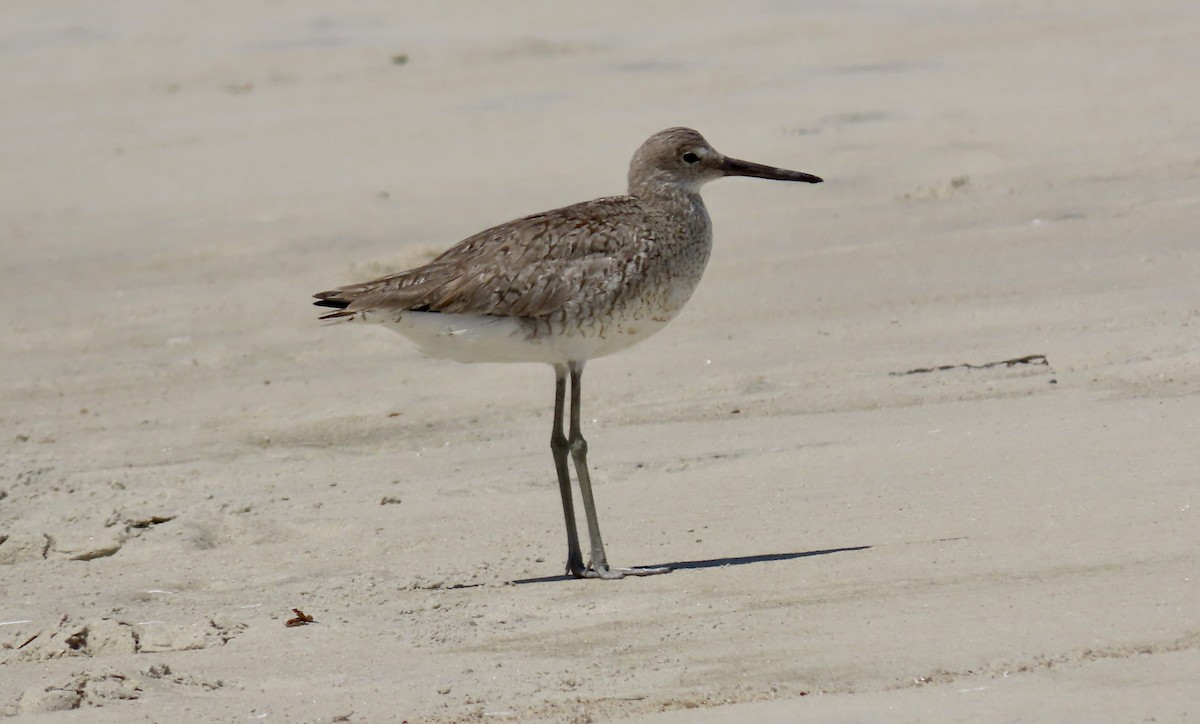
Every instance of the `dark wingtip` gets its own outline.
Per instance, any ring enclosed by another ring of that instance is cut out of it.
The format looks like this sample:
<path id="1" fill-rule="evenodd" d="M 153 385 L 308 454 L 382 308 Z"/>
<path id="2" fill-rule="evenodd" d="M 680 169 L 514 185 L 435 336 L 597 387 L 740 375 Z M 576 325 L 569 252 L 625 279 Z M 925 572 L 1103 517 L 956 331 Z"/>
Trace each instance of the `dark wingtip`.
<path id="1" fill-rule="evenodd" d="M 338 309 L 346 309 L 352 301 L 341 297 L 339 290 L 326 291 L 320 292 L 313 295 L 318 301 L 312 303 L 316 306 L 333 308 Z"/>

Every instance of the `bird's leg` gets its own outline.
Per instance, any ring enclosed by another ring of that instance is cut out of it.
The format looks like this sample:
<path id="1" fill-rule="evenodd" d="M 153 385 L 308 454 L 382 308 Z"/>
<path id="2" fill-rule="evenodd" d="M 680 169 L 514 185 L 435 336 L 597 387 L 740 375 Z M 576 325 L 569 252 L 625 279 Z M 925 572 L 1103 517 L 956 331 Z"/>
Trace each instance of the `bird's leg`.
<path id="1" fill-rule="evenodd" d="M 586 461 L 587 444 L 581 433 L 580 416 L 582 362 L 571 362 L 570 366 L 571 390 L 570 428 L 568 442 L 570 451 L 575 467 L 588 526 L 591 548 L 591 559 L 584 576 L 608 579 L 618 579 L 628 575 L 644 576 L 670 572 L 670 567 L 625 569 L 609 568 L 598 524 L 598 518 Z"/>
<path id="2" fill-rule="evenodd" d="M 564 365 L 555 365 L 556 385 L 554 418 L 551 445 L 562 501 L 568 541 L 568 556 L 566 566 L 566 574 L 576 578 L 584 577 L 585 571 L 578 539 L 576 518 L 573 507 L 573 497 L 567 459 L 570 452 L 570 445 L 564 433 L 564 415 L 567 369 Z"/>

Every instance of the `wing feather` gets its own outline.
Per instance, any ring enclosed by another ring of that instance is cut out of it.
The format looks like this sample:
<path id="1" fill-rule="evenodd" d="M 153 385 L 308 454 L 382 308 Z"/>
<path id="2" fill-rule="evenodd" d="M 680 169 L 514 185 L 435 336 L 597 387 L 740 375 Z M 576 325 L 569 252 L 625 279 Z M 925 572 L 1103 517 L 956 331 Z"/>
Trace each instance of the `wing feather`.
<path id="1" fill-rule="evenodd" d="M 460 242 L 426 265 L 359 284 L 350 285 L 316 295 L 318 305 L 342 309 L 326 318 L 347 317 L 363 311 L 400 312 L 412 310 L 536 318 L 556 313 L 574 302 L 591 306 L 621 292 L 614 284 L 600 282 L 624 268 L 648 235 L 641 206 L 633 197 L 608 197 L 529 216 L 480 232 Z"/>

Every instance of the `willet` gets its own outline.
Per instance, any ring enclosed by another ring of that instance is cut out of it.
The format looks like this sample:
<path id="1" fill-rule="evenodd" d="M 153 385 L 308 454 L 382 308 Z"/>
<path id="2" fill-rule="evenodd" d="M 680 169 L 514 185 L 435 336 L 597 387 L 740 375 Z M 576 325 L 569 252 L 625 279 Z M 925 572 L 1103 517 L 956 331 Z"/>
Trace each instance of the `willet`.
<path id="1" fill-rule="evenodd" d="M 634 153 L 628 173 L 628 195 L 597 199 L 521 218 L 474 234 L 423 266 L 371 281 L 316 294 L 316 305 L 339 309 L 320 319 L 379 322 L 410 339 L 431 356 L 466 362 L 538 362 L 552 365 L 556 380 L 551 448 L 563 506 L 568 546 L 567 575 L 611 579 L 668 572 L 669 568 L 611 568 L 606 559 L 586 460 L 587 446 L 580 427 L 581 377 L 586 361 L 617 352 L 654 334 L 677 315 L 699 282 L 711 251 L 711 221 L 699 193 L 702 184 L 728 175 L 816 183 L 823 180 L 812 175 L 729 158 L 716 151 L 697 131 L 676 127 L 654 134 Z M 573 461 L 590 536 L 591 560 L 584 566 L 578 536 L 567 457 Z M 569 429 L 564 433 L 567 376 L 571 379 Z"/>

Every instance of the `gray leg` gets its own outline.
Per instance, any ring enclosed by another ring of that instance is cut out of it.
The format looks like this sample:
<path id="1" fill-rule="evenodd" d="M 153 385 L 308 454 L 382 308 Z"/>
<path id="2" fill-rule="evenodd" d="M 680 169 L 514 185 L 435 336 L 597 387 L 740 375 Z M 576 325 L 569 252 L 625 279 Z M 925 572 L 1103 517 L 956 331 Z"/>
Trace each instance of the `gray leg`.
<path id="1" fill-rule="evenodd" d="M 606 579 L 618 579 L 628 575 L 637 575 L 641 576 L 665 573 L 670 571 L 670 567 L 656 568 L 620 569 L 609 568 L 598 524 L 598 518 L 586 461 L 587 444 L 581 433 L 580 414 L 582 362 L 571 362 L 570 366 L 571 386 L 570 430 L 568 441 L 570 453 L 574 463 L 580 487 L 589 533 L 591 548 L 591 560 L 584 575 Z"/>
<path id="2" fill-rule="evenodd" d="M 566 575 L 581 579 L 585 574 L 577 532 L 577 525 L 573 505 L 573 498 L 567 460 L 570 452 L 570 446 L 563 431 L 564 422 L 565 393 L 567 374 L 566 366 L 555 365 L 556 385 L 554 420 L 551 441 L 551 447 L 558 479 L 567 533 L 568 555 L 566 566 Z"/>

